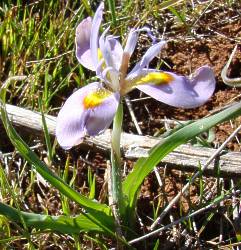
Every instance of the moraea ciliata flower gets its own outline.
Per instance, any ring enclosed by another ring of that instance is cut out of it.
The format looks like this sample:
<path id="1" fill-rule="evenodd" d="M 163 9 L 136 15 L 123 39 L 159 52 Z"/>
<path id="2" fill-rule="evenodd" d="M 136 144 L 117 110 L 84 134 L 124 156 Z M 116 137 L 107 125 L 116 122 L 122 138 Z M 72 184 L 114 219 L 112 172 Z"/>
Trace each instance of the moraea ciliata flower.
<path id="1" fill-rule="evenodd" d="M 159 54 L 161 49 L 166 43 L 165 41 L 158 42 L 151 46 L 146 52 L 142 58 L 128 74 L 127 73 L 130 58 L 135 48 L 138 38 L 139 32 L 144 31 L 154 40 L 148 28 L 136 29 L 132 29 L 128 35 L 124 50 L 115 36 L 107 35 L 108 28 L 99 36 L 99 31 L 103 14 L 104 5 L 102 2 L 96 12 L 93 19 L 89 17 L 85 19 L 77 26 L 76 33 L 76 55 L 79 62 L 86 68 L 96 72 L 100 82 L 95 82 L 83 87 L 75 92 L 69 97 L 60 111 L 57 118 L 56 134 L 58 142 L 64 149 L 68 149 L 80 143 L 86 135 L 94 136 L 100 133 L 109 127 L 114 117 L 121 97 L 133 89 L 137 88 L 157 100 L 172 106 L 186 108 L 192 108 L 197 107 L 203 104 L 210 98 L 214 91 L 215 87 L 215 79 L 212 70 L 207 66 L 203 66 L 196 70 L 193 77 L 191 79 L 168 72 L 150 69 L 149 64 L 152 59 Z"/>

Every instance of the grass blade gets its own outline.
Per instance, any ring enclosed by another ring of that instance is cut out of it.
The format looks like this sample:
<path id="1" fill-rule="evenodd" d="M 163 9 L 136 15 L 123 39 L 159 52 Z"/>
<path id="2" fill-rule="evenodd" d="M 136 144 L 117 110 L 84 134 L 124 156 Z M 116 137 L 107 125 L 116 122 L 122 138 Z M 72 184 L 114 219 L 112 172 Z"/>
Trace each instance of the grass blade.
<path id="1" fill-rule="evenodd" d="M 85 9 L 89 16 L 92 16 L 93 12 L 88 1 L 86 0 L 82 0 L 82 3 Z"/>
<path id="2" fill-rule="evenodd" d="M 39 104 L 40 112 L 41 110 L 42 123 L 44 132 L 45 140 L 47 148 L 47 152 L 49 164 L 51 164 L 53 160 L 53 151 L 51 143 L 50 137 L 47 126 L 45 118 L 43 111 L 42 102 L 40 98 L 38 100 Z"/>
<path id="3" fill-rule="evenodd" d="M 115 5 L 115 1 L 112 0 L 108 0 L 108 3 L 111 14 L 112 19 L 112 23 L 115 27 L 117 25 L 116 18 Z"/>

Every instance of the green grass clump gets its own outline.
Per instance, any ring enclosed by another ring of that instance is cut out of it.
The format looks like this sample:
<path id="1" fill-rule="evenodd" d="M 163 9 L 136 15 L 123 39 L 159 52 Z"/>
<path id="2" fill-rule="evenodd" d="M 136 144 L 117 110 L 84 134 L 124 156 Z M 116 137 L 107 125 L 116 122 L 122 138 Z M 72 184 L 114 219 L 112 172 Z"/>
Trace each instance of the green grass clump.
<path id="1" fill-rule="evenodd" d="M 17 82 L 12 86 L 10 98 L 10 102 L 37 109 L 38 97 L 41 97 L 43 105 L 45 111 L 49 110 L 51 105 L 60 106 L 62 101 L 60 96 L 61 91 L 65 90 L 65 87 L 70 85 L 74 88 L 85 84 L 85 76 L 83 71 L 78 67 L 78 63 L 74 56 L 74 37 L 76 25 L 87 15 L 84 6 L 77 1 L 68 2 L 60 1 L 37 1 L 26 5 L 19 0 L 15 6 L 9 1 L 3 1 L 1 5 L 1 19 L 0 34 L 2 47 L 1 60 L 2 72 L 0 81 L 3 81 L 10 76 L 19 75 L 27 75 L 28 79 L 23 82 Z"/>

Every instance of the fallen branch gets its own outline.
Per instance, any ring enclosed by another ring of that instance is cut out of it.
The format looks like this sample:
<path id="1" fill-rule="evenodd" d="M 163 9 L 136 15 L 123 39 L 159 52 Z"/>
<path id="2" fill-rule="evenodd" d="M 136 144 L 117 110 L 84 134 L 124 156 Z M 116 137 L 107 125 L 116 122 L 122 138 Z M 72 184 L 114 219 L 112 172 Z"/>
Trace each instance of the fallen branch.
<path id="1" fill-rule="evenodd" d="M 199 162 L 202 166 L 215 151 L 215 149 L 190 146 L 186 144 L 179 147 L 164 158 L 160 164 L 160 166 L 166 166 L 173 169 L 178 169 L 186 171 L 194 171 L 198 169 Z M 148 150 L 158 143 L 162 139 L 145 136 L 130 134 L 126 133 L 122 133 L 121 144 L 123 155 L 126 159 L 135 159 L 148 156 Z M 41 113 L 40 113 L 21 108 L 11 105 L 6 105 L 7 111 L 10 119 L 15 127 L 23 129 L 29 133 L 41 134 L 43 133 Z M 229 152 L 223 155 L 222 155 L 215 161 L 208 166 L 204 173 L 207 175 L 215 175 L 218 164 L 219 164 L 221 177 L 241 177 L 241 155 L 237 152 Z M 86 149 L 90 148 L 97 151 L 101 151 L 106 153 L 110 152 L 110 130 L 106 130 L 105 133 L 95 137 L 86 137 L 84 141 L 80 146 Z M 47 115 L 45 117 L 50 136 L 55 136 L 56 117 Z"/>

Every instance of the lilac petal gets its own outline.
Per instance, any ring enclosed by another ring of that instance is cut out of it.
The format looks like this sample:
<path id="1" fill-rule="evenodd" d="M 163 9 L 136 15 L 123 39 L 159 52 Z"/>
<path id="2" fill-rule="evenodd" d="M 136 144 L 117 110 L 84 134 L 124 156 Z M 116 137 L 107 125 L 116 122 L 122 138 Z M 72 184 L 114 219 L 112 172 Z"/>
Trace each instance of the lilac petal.
<path id="1" fill-rule="evenodd" d="M 104 58 L 101 58 L 98 63 L 96 70 L 96 76 L 103 81 L 105 81 L 105 79 L 103 77 L 103 72 L 102 74 L 103 70 L 103 67 L 104 69 L 105 63 Z"/>
<path id="2" fill-rule="evenodd" d="M 104 3 L 102 2 L 97 9 L 93 19 L 91 31 L 90 41 L 90 45 L 91 55 L 95 68 L 97 68 L 98 64 L 98 57 L 99 35 L 99 31 L 102 19 L 104 7 Z"/>
<path id="3" fill-rule="evenodd" d="M 144 27 L 140 30 L 143 31 L 145 31 L 147 34 L 151 39 L 153 44 L 155 44 L 157 39 L 152 33 L 151 29 L 148 27 Z"/>
<path id="4" fill-rule="evenodd" d="M 166 41 L 162 41 L 158 43 L 151 46 L 146 52 L 142 58 L 140 62 L 140 66 L 141 68 L 148 67 L 150 62 L 154 59 L 153 58 L 157 56 L 160 52 L 164 45 L 166 45 Z"/>
<path id="5" fill-rule="evenodd" d="M 155 57 L 159 54 L 164 45 L 166 45 L 166 41 L 162 41 L 158 43 L 151 46 L 146 52 L 143 56 L 142 58 L 135 66 L 129 74 L 138 74 L 138 72 L 147 67 L 149 67 L 149 64 L 153 59 Z"/>
<path id="6" fill-rule="evenodd" d="M 130 54 L 129 55 L 130 58 L 132 54 L 136 46 L 136 45 L 138 38 L 140 32 L 147 32 L 148 36 L 151 38 L 153 43 L 156 41 L 156 37 L 152 35 L 151 30 L 147 27 L 142 27 L 144 28 L 136 29 L 131 29 L 127 38 L 127 41 L 124 49 L 124 53 Z"/>
<path id="7" fill-rule="evenodd" d="M 123 49 L 121 45 L 118 40 L 113 37 L 108 38 L 107 36 L 107 40 L 109 44 L 111 53 L 112 54 L 113 62 L 113 68 L 117 70 L 119 70 L 121 65 L 121 62 L 123 54 Z"/>
<path id="8" fill-rule="evenodd" d="M 76 56 L 79 62 L 85 67 L 89 69 L 94 71 L 95 69 L 92 59 L 90 51 L 90 37 L 92 24 L 92 20 L 91 17 L 89 17 L 85 19 L 77 26 L 76 31 L 76 36 L 75 40 L 76 44 Z"/>
<path id="9" fill-rule="evenodd" d="M 109 43 L 107 42 L 105 37 L 107 33 L 109 30 L 109 28 L 107 28 L 102 34 L 99 40 L 99 44 L 101 53 L 101 55 L 104 59 L 105 63 L 107 67 L 113 67 L 113 60 L 112 55 L 110 49 Z"/>
<path id="10" fill-rule="evenodd" d="M 130 58 L 132 54 L 136 46 L 136 45 L 138 38 L 138 33 L 135 29 L 131 29 L 128 36 L 126 44 L 124 49 L 124 53 L 130 54 L 129 55 Z"/>
<path id="11" fill-rule="evenodd" d="M 119 70 L 121 63 L 123 52 L 122 46 L 121 45 L 117 39 L 111 35 L 105 37 L 109 29 L 108 27 L 102 34 L 99 40 L 100 45 L 100 49 L 103 57 L 105 61 L 107 67 L 111 67 L 117 70 Z"/>
<path id="12" fill-rule="evenodd" d="M 215 78 L 212 70 L 207 66 L 203 66 L 196 70 L 194 77 L 190 80 L 185 77 L 176 75 L 177 74 L 166 72 L 158 72 L 164 74 L 163 82 L 159 84 L 153 82 L 149 82 L 143 85 L 138 85 L 137 88 L 145 93 L 149 95 L 157 100 L 172 106 L 184 108 L 194 108 L 203 105 L 212 95 L 215 89 Z"/>
<path id="13" fill-rule="evenodd" d="M 80 89 L 75 92 L 68 98 L 58 114 L 56 126 L 56 136 L 59 143 L 64 149 L 68 149 L 80 143 L 83 139 L 86 133 L 85 128 L 85 122 L 87 118 L 88 112 L 84 108 L 83 104 L 83 100 L 86 94 L 91 91 L 96 89 L 99 83 L 92 83 Z"/>
<path id="14" fill-rule="evenodd" d="M 116 92 L 111 95 L 104 100 L 101 105 L 98 106 L 93 109 L 89 110 L 88 118 L 86 121 L 86 128 L 88 135 L 93 136 L 97 135 L 97 134 L 101 133 L 109 127 L 113 120 L 113 119 L 118 107 L 120 96 L 118 92 Z"/>
<path id="15" fill-rule="evenodd" d="M 97 72 L 105 82 L 109 84 L 110 88 L 114 91 L 118 91 L 119 89 L 119 70 L 121 63 L 123 51 L 122 47 L 118 41 L 112 36 L 108 36 L 105 38 L 106 32 L 107 34 L 108 29 L 106 29 L 101 36 L 99 40 L 100 44 L 100 49 L 102 56 L 104 60 L 104 64 L 101 65 L 101 68 L 99 67 L 100 65 L 98 65 L 97 70 Z"/>
<path id="16" fill-rule="evenodd" d="M 118 104 L 118 96 L 111 93 L 105 98 L 103 98 L 102 102 L 98 105 L 91 107 L 92 102 L 87 102 L 88 108 L 86 105 L 85 97 L 100 90 L 106 91 L 102 88 L 98 82 L 94 82 L 80 89 L 75 92 L 69 97 L 60 111 L 57 118 L 56 131 L 56 136 L 59 143 L 64 149 L 69 149 L 74 146 L 82 142 L 85 135 L 87 134 L 96 135 L 110 125 L 115 113 L 117 106 L 116 101 Z M 106 109 L 101 108 L 101 106 L 106 107 L 107 111 Z M 107 103 L 111 107 L 107 107 Z M 115 100 L 112 103 L 111 100 Z M 94 124 L 91 124 L 93 120 Z"/>

